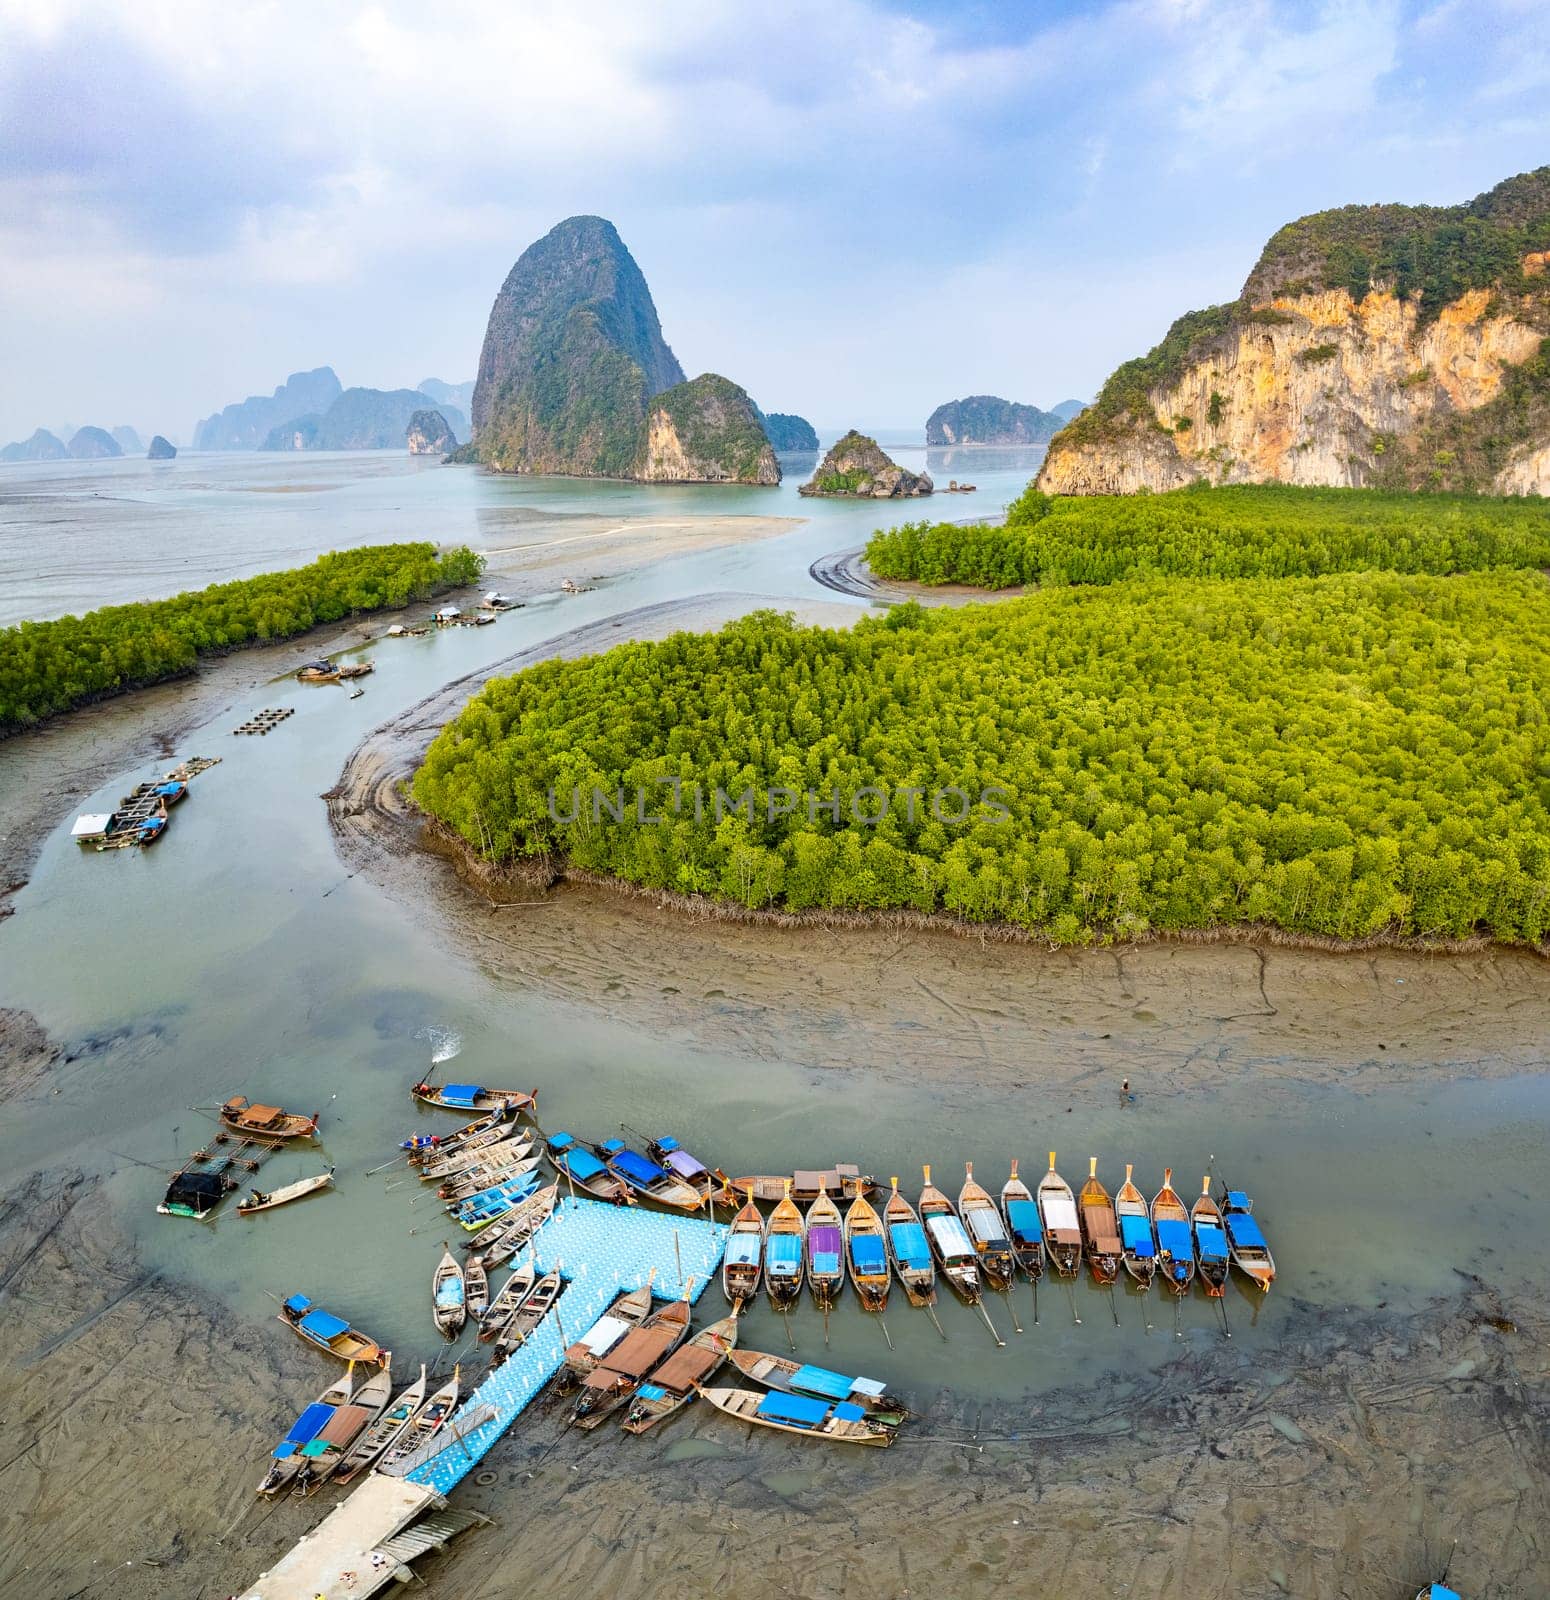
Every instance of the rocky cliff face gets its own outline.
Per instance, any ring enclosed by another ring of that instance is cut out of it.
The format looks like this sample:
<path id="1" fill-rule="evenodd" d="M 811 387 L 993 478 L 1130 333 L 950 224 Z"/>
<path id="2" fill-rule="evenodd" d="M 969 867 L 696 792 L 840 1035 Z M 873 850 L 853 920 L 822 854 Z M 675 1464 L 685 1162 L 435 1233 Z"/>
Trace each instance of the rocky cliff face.
<path id="1" fill-rule="evenodd" d="M 171 460 L 177 456 L 177 449 L 163 436 L 158 434 L 153 437 L 147 452 L 147 458 L 151 460 Z"/>
<path id="2" fill-rule="evenodd" d="M 1063 421 L 1061 417 L 1033 406 L 1009 401 L 998 397 L 980 395 L 953 401 L 938 407 L 926 421 L 927 447 L 942 447 L 976 445 L 1019 446 L 1045 444 L 1059 431 Z"/>
<path id="3" fill-rule="evenodd" d="M 439 410 L 421 408 L 415 412 L 408 422 L 406 440 L 410 455 L 424 455 L 445 456 L 458 448 L 458 440 Z"/>
<path id="4" fill-rule="evenodd" d="M 251 396 L 242 402 L 232 404 L 197 424 L 194 441 L 195 450 L 253 450 L 263 447 L 270 431 L 295 418 L 322 414 L 341 395 L 342 387 L 331 367 L 323 367 L 293 374 L 269 396 Z"/>
<path id="5" fill-rule="evenodd" d="M 772 486 L 781 481 L 781 471 L 757 410 L 745 390 L 717 374 L 706 374 L 659 393 L 649 404 L 644 442 L 631 474 L 642 482 L 673 483 L 722 482 Z"/>
<path id="6" fill-rule="evenodd" d="M 893 462 L 872 439 L 853 429 L 833 445 L 820 463 L 813 479 L 799 487 L 799 494 L 806 496 L 890 498 L 931 495 L 934 486 L 930 476 L 910 473 Z"/>
<path id="7" fill-rule="evenodd" d="M 27 440 L 10 443 L 0 450 L 0 462 L 14 462 L 42 461 L 68 459 L 69 451 L 63 442 L 49 430 L 38 428 Z"/>
<path id="8" fill-rule="evenodd" d="M 78 430 L 72 437 L 68 446 L 69 456 L 74 459 L 100 459 L 121 457 L 124 453 L 118 442 L 103 428 L 87 425 Z"/>
<path id="9" fill-rule="evenodd" d="M 1458 208 L 1353 208 L 1301 220 L 1273 238 L 1236 303 L 1183 317 L 1151 354 L 1116 371 L 1096 403 L 1054 438 L 1037 482 L 1053 493 L 1116 493 L 1177 488 L 1203 479 L 1218 483 L 1278 481 L 1303 485 L 1429 487 L 1550 494 L 1550 371 L 1540 347 L 1550 329 L 1550 293 L 1527 243 L 1550 231 L 1550 168 Z"/>
<path id="10" fill-rule="evenodd" d="M 641 452 L 649 400 L 684 381 L 683 371 L 665 341 L 646 281 L 611 223 L 600 217 L 570 217 L 522 253 L 494 302 L 482 350 L 473 406 L 474 441 L 480 459 L 498 471 L 629 477 Z"/>

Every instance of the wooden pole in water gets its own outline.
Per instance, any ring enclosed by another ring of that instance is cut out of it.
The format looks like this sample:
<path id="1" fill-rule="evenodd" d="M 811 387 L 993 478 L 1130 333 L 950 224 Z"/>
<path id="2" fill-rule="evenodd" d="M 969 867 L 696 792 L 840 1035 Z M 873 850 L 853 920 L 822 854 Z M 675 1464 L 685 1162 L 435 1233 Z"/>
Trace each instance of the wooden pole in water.
<path id="1" fill-rule="evenodd" d="M 682 1285 L 684 1278 L 681 1256 L 680 1238 L 678 1230 L 674 1228 L 673 1234 L 678 1281 Z"/>
<path id="2" fill-rule="evenodd" d="M 998 1333 L 990 1319 L 982 1299 L 975 1302 L 976 1306 L 998 1346 L 1004 1348 L 1005 1342 Z"/>
<path id="3" fill-rule="evenodd" d="M 889 1349 L 894 1350 L 893 1342 L 883 1315 L 879 1312 L 878 1320 L 884 1334 Z"/>
<path id="4" fill-rule="evenodd" d="M 1034 1324 L 1039 1325 L 1038 1294 L 1039 1276 L 1034 1276 L 1031 1281 L 1034 1312 Z"/>
<path id="5" fill-rule="evenodd" d="M 1022 1334 L 1024 1330 L 1017 1315 L 1012 1297 L 1010 1285 L 1001 1291 L 1005 1299 L 1014 1325 L 1014 1329 L 1018 1334 Z"/>
<path id="6" fill-rule="evenodd" d="M 1076 1307 L 1074 1287 L 1074 1280 L 1066 1276 L 1063 1280 L 1067 1289 L 1074 1320 L 1074 1325 L 1080 1326 L 1082 1321 Z"/>
<path id="7" fill-rule="evenodd" d="M 937 1317 L 934 1305 L 931 1301 L 926 1301 L 924 1308 L 945 1343 L 948 1338 Z"/>
<path id="8" fill-rule="evenodd" d="M 1106 1286 L 1110 1300 L 1114 1324 L 1117 1329 L 1120 1325 L 1120 1320 L 1118 1315 L 1113 1282 L 1111 1281 Z"/>

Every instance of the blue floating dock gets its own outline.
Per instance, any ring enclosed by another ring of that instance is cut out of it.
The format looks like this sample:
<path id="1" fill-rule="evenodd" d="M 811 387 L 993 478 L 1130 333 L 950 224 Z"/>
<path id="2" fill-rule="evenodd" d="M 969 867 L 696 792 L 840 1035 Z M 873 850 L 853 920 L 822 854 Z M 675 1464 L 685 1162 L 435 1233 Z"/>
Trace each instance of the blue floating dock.
<path id="1" fill-rule="evenodd" d="M 445 1449 L 405 1475 L 408 1481 L 446 1494 L 470 1471 L 506 1431 L 562 1364 L 565 1350 L 595 1323 L 619 1294 L 643 1287 L 654 1270 L 654 1296 L 663 1301 L 682 1297 L 687 1279 L 695 1280 L 690 1298 L 696 1302 L 718 1269 L 730 1230 L 727 1225 L 569 1197 L 560 1201 L 521 1259 L 530 1254 L 540 1273 L 558 1270 L 567 1284 L 555 1307 L 518 1351 L 466 1397 L 455 1417 Z M 470 1417 L 486 1406 L 496 1414 L 462 1434 L 456 1419 Z"/>

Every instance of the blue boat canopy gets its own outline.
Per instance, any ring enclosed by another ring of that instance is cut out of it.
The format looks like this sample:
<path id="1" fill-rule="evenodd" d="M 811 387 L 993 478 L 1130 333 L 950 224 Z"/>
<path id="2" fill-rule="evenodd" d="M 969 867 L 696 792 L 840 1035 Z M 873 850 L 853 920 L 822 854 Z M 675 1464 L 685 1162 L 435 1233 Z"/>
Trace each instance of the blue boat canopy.
<path id="1" fill-rule="evenodd" d="M 902 1223 L 893 1225 L 890 1230 L 894 1253 L 901 1265 L 910 1270 L 926 1270 L 932 1263 L 923 1228 L 917 1223 Z"/>
<path id="2" fill-rule="evenodd" d="M 550 1150 L 556 1153 L 563 1151 L 575 1143 L 574 1135 L 565 1131 L 560 1131 L 550 1136 L 547 1141 L 547 1145 Z"/>
<path id="3" fill-rule="evenodd" d="M 613 1155 L 627 1149 L 622 1140 L 615 1137 L 602 1142 L 598 1148 L 606 1155 Z"/>
<path id="4" fill-rule="evenodd" d="M 622 1148 L 617 1154 L 613 1155 L 611 1164 L 625 1180 L 633 1185 L 649 1185 L 660 1182 L 667 1176 L 661 1167 L 635 1152 L 626 1148 Z"/>
<path id="5" fill-rule="evenodd" d="M 1428 1600 L 1462 1600 L 1457 1592 L 1439 1583 L 1430 1584 Z"/>
<path id="6" fill-rule="evenodd" d="M 657 1401 L 667 1398 L 667 1391 L 659 1386 L 648 1383 L 644 1383 L 639 1386 L 637 1393 L 640 1398 L 650 1401 Z"/>
<path id="7" fill-rule="evenodd" d="M 297 1294 L 287 1299 L 284 1303 L 285 1309 L 299 1314 L 309 1309 L 311 1302 L 305 1295 Z"/>
<path id="8" fill-rule="evenodd" d="M 830 1406 L 828 1402 L 803 1396 L 771 1391 L 764 1396 L 759 1405 L 757 1413 L 761 1418 L 815 1428 L 829 1416 Z"/>
<path id="9" fill-rule="evenodd" d="M 678 1142 L 673 1138 L 668 1135 L 656 1141 L 657 1147 L 665 1153 L 669 1153 L 679 1148 Z"/>
<path id="10" fill-rule="evenodd" d="M 728 1241 L 725 1254 L 726 1261 L 734 1265 L 756 1265 L 760 1259 L 762 1244 L 762 1239 L 760 1235 L 749 1233 L 732 1234 Z"/>
<path id="11" fill-rule="evenodd" d="M 851 1258 L 857 1272 L 866 1275 L 886 1274 L 887 1269 L 883 1240 L 877 1235 L 853 1235 L 851 1242 Z"/>
<path id="12" fill-rule="evenodd" d="M 854 1380 L 841 1374 L 815 1366 L 804 1365 L 790 1378 L 792 1388 L 806 1394 L 823 1397 L 836 1401 L 846 1399 L 852 1391 Z"/>
<path id="13" fill-rule="evenodd" d="M 864 1408 L 849 1402 L 843 1402 L 834 1407 L 834 1416 L 836 1420 L 848 1422 L 855 1422 L 863 1420 L 865 1416 Z"/>
<path id="14" fill-rule="evenodd" d="M 1163 1218 L 1157 1220 L 1155 1226 L 1158 1243 L 1161 1250 L 1174 1258 L 1188 1260 L 1192 1255 L 1192 1245 L 1189 1224 L 1178 1218 Z"/>
<path id="15" fill-rule="evenodd" d="M 1143 1217 L 1135 1215 L 1125 1215 L 1120 1217 L 1122 1246 L 1142 1260 L 1155 1256 L 1155 1247 L 1149 1221 Z"/>
<path id="16" fill-rule="evenodd" d="M 802 1258 L 803 1242 L 800 1235 L 770 1235 L 766 1248 L 766 1266 L 771 1275 L 789 1277 L 797 1275 Z"/>
<path id="17" fill-rule="evenodd" d="M 476 1099 L 483 1091 L 479 1086 L 463 1084 L 443 1086 L 438 1098 L 446 1105 L 466 1109 L 476 1109 Z"/>
<path id="18" fill-rule="evenodd" d="M 602 1163 L 588 1152 L 578 1149 L 573 1149 L 565 1153 L 564 1161 L 565 1166 L 570 1175 L 580 1182 L 586 1182 L 604 1173 L 605 1169 Z"/>
<path id="19" fill-rule="evenodd" d="M 1229 1191 L 1225 1197 L 1225 1205 L 1229 1208 L 1238 1208 L 1246 1211 L 1252 1208 L 1252 1202 L 1248 1194 L 1243 1191 Z"/>
<path id="20" fill-rule="evenodd" d="M 1268 1249 L 1268 1245 L 1255 1219 L 1246 1213 L 1228 1213 L 1224 1219 L 1229 1237 L 1234 1245 L 1241 1247 Z"/>
<path id="21" fill-rule="evenodd" d="M 331 1341 L 349 1330 L 349 1323 L 322 1309 L 318 1309 L 311 1312 L 303 1318 L 299 1326 L 302 1331 L 325 1342 Z"/>
<path id="22" fill-rule="evenodd" d="M 307 1407 L 288 1431 L 285 1438 L 271 1453 L 277 1459 L 287 1459 L 302 1445 L 316 1436 L 332 1417 L 335 1407 L 315 1401 Z"/>
<path id="23" fill-rule="evenodd" d="M 1018 1245 L 1033 1245 L 1042 1240 L 1042 1228 L 1036 1203 L 1031 1200 L 1008 1200 L 1007 1207 L 1007 1218 Z"/>
<path id="24" fill-rule="evenodd" d="M 1225 1261 L 1228 1255 L 1225 1235 L 1221 1228 L 1212 1223 L 1201 1223 L 1196 1226 L 1196 1237 L 1199 1256 L 1202 1261 Z"/>

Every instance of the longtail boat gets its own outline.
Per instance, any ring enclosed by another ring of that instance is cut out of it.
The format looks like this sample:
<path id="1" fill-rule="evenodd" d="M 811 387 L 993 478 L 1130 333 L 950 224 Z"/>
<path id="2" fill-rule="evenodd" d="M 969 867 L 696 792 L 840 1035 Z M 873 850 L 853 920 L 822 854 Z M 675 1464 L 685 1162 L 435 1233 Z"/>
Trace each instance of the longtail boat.
<path id="1" fill-rule="evenodd" d="M 537 1090 L 529 1092 L 491 1089 L 477 1085 L 463 1084 L 433 1085 L 421 1080 L 411 1088 L 411 1096 L 421 1103 L 455 1111 L 525 1115 L 531 1116 L 536 1108 Z"/>
<path id="2" fill-rule="evenodd" d="M 454 1339 L 466 1321 L 466 1289 L 463 1269 L 444 1244 L 444 1252 L 433 1273 L 432 1287 L 433 1311 L 436 1324 L 445 1339 Z"/>
<path id="3" fill-rule="evenodd" d="M 224 1126 L 241 1135 L 271 1140 L 312 1139 L 315 1135 L 318 1123 L 318 1113 L 309 1117 L 287 1112 L 276 1106 L 250 1102 L 246 1096 L 229 1097 L 219 1108 L 219 1119 Z"/>
<path id="4" fill-rule="evenodd" d="M 803 1216 L 790 1194 L 791 1180 L 785 1180 L 784 1193 L 765 1226 L 764 1244 L 765 1288 L 771 1303 L 777 1310 L 786 1310 L 800 1298 L 803 1286 L 805 1226 Z"/>
<path id="5" fill-rule="evenodd" d="M 536 1280 L 536 1268 L 530 1260 L 513 1271 L 488 1308 L 481 1322 L 478 1339 L 488 1343 L 499 1335 L 531 1291 Z"/>
<path id="6" fill-rule="evenodd" d="M 1116 1281 L 1122 1256 L 1122 1251 L 1113 1206 L 1107 1191 L 1096 1176 L 1096 1156 L 1090 1159 L 1090 1174 L 1080 1193 L 1079 1204 L 1085 1255 L 1091 1275 L 1100 1285 L 1111 1285 Z"/>
<path id="7" fill-rule="evenodd" d="M 1011 1174 L 1001 1191 L 1001 1206 L 1014 1258 L 1018 1266 L 1029 1280 L 1035 1282 L 1042 1277 L 1044 1270 L 1043 1229 L 1037 1204 L 1032 1193 L 1018 1174 L 1018 1162 L 1015 1157 L 1011 1163 Z"/>
<path id="8" fill-rule="evenodd" d="M 495 1184 L 460 1201 L 449 1204 L 449 1212 L 465 1231 L 477 1231 L 510 1212 L 537 1189 L 540 1180 L 537 1171 L 527 1171 L 507 1181 Z"/>
<path id="9" fill-rule="evenodd" d="M 593 1145 L 594 1153 L 611 1174 L 636 1194 L 662 1205 L 685 1211 L 700 1210 L 705 1204 L 705 1193 L 629 1147 L 617 1137 Z"/>
<path id="10" fill-rule="evenodd" d="M 460 1366 L 455 1366 L 450 1378 L 440 1387 L 414 1416 L 400 1435 L 386 1451 L 376 1469 L 383 1474 L 401 1476 L 411 1459 L 443 1426 L 455 1410 L 459 1391 Z"/>
<path id="11" fill-rule="evenodd" d="M 954 1289 L 967 1304 L 977 1304 L 981 1297 L 981 1283 L 974 1246 L 947 1196 L 931 1182 L 931 1167 L 923 1166 L 924 1183 L 919 1202 L 919 1213 L 933 1254 L 939 1269 Z"/>
<path id="12" fill-rule="evenodd" d="M 326 1353 L 347 1361 L 357 1361 L 378 1365 L 388 1358 L 388 1353 L 375 1341 L 353 1329 L 343 1320 L 320 1308 L 316 1308 L 306 1296 L 296 1293 L 282 1303 L 279 1319 L 305 1340 Z"/>
<path id="13" fill-rule="evenodd" d="M 755 1425 L 806 1437 L 851 1444 L 886 1447 L 892 1443 L 896 1430 L 892 1425 L 872 1416 L 852 1401 L 833 1403 L 798 1395 L 733 1388 L 701 1387 L 697 1392 L 716 1409 L 733 1418 Z"/>
<path id="14" fill-rule="evenodd" d="M 465 1172 L 469 1169 L 506 1159 L 509 1151 L 520 1150 L 520 1154 L 510 1159 L 520 1159 L 531 1152 L 534 1143 L 529 1136 L 516 1137 L 516 1125 L 508 1124 L 491 1129 L 466 1145 L 434 1154 L 431 1159 L 413 1164 L 421 1181 L 443 1180 Z"/>
<path id="15" fill-rule="evenodd" d="M 248 1198 L 237 1205 L 238 1214 L 245 1217 L 278 1207 L 317 1191 L 332 1184 L 335 1169 L 331 1167 L 325 1173 L 305 1178 L 269 1191 L 252 1190 Z"/>
<path id="16" fill-rule="evenodd" d="M 1158 1249 L 1159 1273 L 1163 1283 L 1177 1296 L 1186 1295 L 1196 1270 L 1194 1247 L 1188 1211 L 1172 1186 L 1172 1168 L 1166 1168 L 1163 1184 L 1151 1203 L 1151 1219 Z"/>
<path id="17" fill-rule="evenodd" d="M 906 1405 L 887 1392 L 883 1382 L 863 1377 L 853 1378 L 783 1356 L 754 1350 L 739 1349 L 731 1352 L 727 1359 L 745 1378 L 771 1389 L 832 1401 L 850 1401 L 880 1419 L 901 1422 L 910 1415 Z"/>
<path id="18" fill-rule="evenodd" d="M 1040 1180 L 1037 1190 L 1037 1200 L 1046 1251 L 1057 1274 L 1068 1279 L 1076 1277 L 1080 1269 L 1082 1239 L 1075 1197 L 1068 1184 L 1055 1169 L 1056 1151 L 1049 1152 L 1049 1170 Z"/>
<path id="19" fill-rule="evenodd" d="M 1130 1276 L 1144 1290 L 1151 1286 L 1157 1268 L 1157 1251 L 1147 1203 L 1133 1181 L 1133 1165 L 1127 1164 L 1125 1181 L 1115 1197 L 1113 1207 L 1119 1228 L 1123 1263 Z"/>
<path id="20" fill-rule="evenodd" d="M 399 1144 L 411 1166 L 423 1166 L 482 1145 L 492 1144 L 512 1135 L 519 1125 L 517 1113 L 503 1107 L 478 1117 L 450 1133 L 414 1134 Z"/>
<path id="21" fill-rule="evenodd" d="M 992 1289 L 1003 1290 L 1009 1286 L 1016 1270 L 1013 1251 L 1000 1210 L 988 1192 L 973 1178 L 972 1163 L 966 1163 L 966 1177 L 958 1198 L 958 1212 L 976 1253 L 981 1276 Z"/>
<path id="22" fill-rule="evenodd" d="M 832 1308 L 844 1286 L 846 1269 L 843 1248 L 843 1223 L 838 1207 L 825 1191 L 821 1190 L 806 1216 L 806 1269 L 809 1287 L 819 1308 L 825 1310 Z"/>
<path id="23" fill-rule="evenodd" d="M 1243 1190 L 1228 1190 L 1224 1197 L 1222 1217 L 1233 1264 L 1263 1292 L 1267 1293 L 1275 1277 L 1275 1265 L 1267 1242 L 1256 1218 L 1252 1215 L 1253 1203 L 1249 1195 Z"/>
<path id="24" fill-rule="evenodd" d="M 881 1313 L 886 1309 L 891 1283 L 886 1237 L 882 1223 L 876 1211 L 865 1197 L 857 1195 L 847 1210 L 844 1227 L 845 1256 L 850 1278 L 863 1307 L 868 1312 Z"/>
<path id="25" fill-rule="evenodd" d="M 476 1325 L 480 1324 L 488 1311 L 490 1298 L 488 1275 L 483 1256 L 476 1253 L 470 1255 L 463 1266 L 465 1294 L 465 1308 L 468 1321 Z"/>
<path id="26" fill-rule="evenodd" d="M 798 1169 L 791 1178 L 768 1175 L 754 1175 L 730 1179 L 718 1170 L 715 1175 L 722 1184 L 725 1199 L 730 1199 L 737 1193 L 752 1193 L 753 1198 L 766 1203 L 778 1202 L 786 1194 L 789 1183 L 792 1198 L 799 1204 L 811 1204 L 822 1190 L 849 1200 L 870 1193 L 877 1187 L 873 1178 L 862 1174 L 856 1164 L 838 1163 L 829 1169 L 817 1170 Z"/>
<path id="27" fill-rule="evenodd" d="M 306 1407 L 271 1453 L 270 1463 L 265 1476 L 256 1488 L 259 1494 L 272 1495 L 291 1482 L 303 1465 L 302 1449 L 319 1434 L 338 1408 L 348 1403 L 355 1387 L 355 1375 L 353 1361 L 344 1375 L 326 1388 L 313 1403 Z"/>
<path id="28" fill-rule="evenodd" d="M 564 1283 L 558 1271 L 551 1271 L 539 1280 L 498 1334 L 491 1355 L 491 1368 L 501 1364 L 526 1342 L 563 1293 Z"/>
<path id="29" fill-rule="evenodd" d="M 581 1190 L 595 1198 L 619 1204 L 631 1204 L 629 1189 L 606 1169 L 601 1160 L 580 1146 L 573 1134 L 561 1130 L 545 1140 L 545 1154 L 564 1185 Z"/>
<path id="30" fill-rule="evenodd" d="M 487 1231 L 481 1232 L 476 1239 L 463 1242 L 464 1250 L 480 1249 L 489 1270 L 506 1262 L 528 1243 L 554 1210 L 558 1197 L 558 1184 L 552 1183 L 536 1191 L 495 1222 Z"/>
<path id="31" fill-rule="evenodd" d="M 915 1210 L 898 1191 L 898 1177 L 891 1177 L 891 1192 L 884 1208 L 883 1218 L 885 1224 L 889 1257 L 912 1306 L 919 1308 L 934 1305 L 936 1297 L 934 1262 L 925 1234 Z"/>
<path id="32" fill-rule="evenodd" d="M 437 1197 L 447 1202 L 464 1200 L 497 1186 L 510 1183 L 533 1171 L 538 1165 L 538 1158 L 521 1152 L 522 1146 L 512 1146 L 512 1157 L 495 1162 L 478 1164 L 448 1178 L 437 1190 Z"/>
<path id="33" fill-rule="evenodd" d="M 1230 1256 L 1220 1208 L 1210 1194 L 1211 1178 L 1209 1174 L 1203 1178 L 1202 1192 L 1191 1207 L 1190 1219 L 1195 1241 L 1195 1251 L 1200 1279 L 1208 1297 L 1219 1298 L 1223 1296 L 1230 1271 Z"/>
<path id="34" fill-rule="evenodd" d="M 702 1329 L 656 1367 L 632 1396 L 623 1429 L 637 1435 L 647 1432 L 693 1399 L 697 1388 L 715 1374 L 735 1347 L 738 1333 L 738 1316 L 734 1313 Z"/>
<path id="35" fill-rule="evenodd" d="M 573 1388 L 576 1381 L 590 1373 L 624 1337 L 649 1314 L 651 1303 L 651 1278 L 648 1283 L 619 1297 L 579 1340 L 565 1351 L 560 1379 L 564 1386 Z"/>
<path id="36" fill-rule="evenodd" d="M 366 1430 L 346 1454 L 334 1476 L 337 1484 L 344 1485 L 368 1467 L 393 1444 L 419 1410 L 424 1400 L 427 1386 L 427 1368 L 422 1363 L 419 1378 L 403 1390 L 388 1410 Z"/>
<path id="37" fill-rule="evenodd" d="M 699 1160 L 680 1146 L 675 1138 L 664 1136 L 646 1143 L 646 1155 L 678 1179 L 691 1185 L 699 1191 L 703 1199 L 712 1195 L 718 1186 L 718 1181 L 710 1170 Z"/>
<path id="38" fill-rule="evenodd" d="M 764 1219 L 750 1193 L 747 1203 L 734 1215 L 723 1258 L 721 1275 L 724 1295 L 735 1310 L 757 1297 L 762 1275 Z"/>
<path id="39" fill-rule="evenodd" d="M 689 1336 L 690 1308 L 688 1296 L 671 1302 L 644 1319 L 641 1324 L 623 1337 L 583 1379 L 572 1412 L 571 1423 L 586 1429 L 594 1428 L 629 1399 L 649 1372 Z"/>
<path id="40" fill-rule="evenodd" d="M 389 1366 L 384 1364 L 353 1393 L 347 1403 L 339 1407 L 318 1434 L 301 1448 L 302 1463 L 293 1491 L 304 1498 L 315 1493 L 341 1468 L 350 1448 L 383 1413 L 391 1397 L 391 1379 Z"/>

